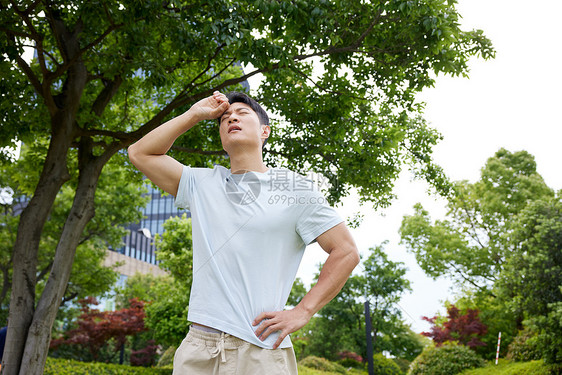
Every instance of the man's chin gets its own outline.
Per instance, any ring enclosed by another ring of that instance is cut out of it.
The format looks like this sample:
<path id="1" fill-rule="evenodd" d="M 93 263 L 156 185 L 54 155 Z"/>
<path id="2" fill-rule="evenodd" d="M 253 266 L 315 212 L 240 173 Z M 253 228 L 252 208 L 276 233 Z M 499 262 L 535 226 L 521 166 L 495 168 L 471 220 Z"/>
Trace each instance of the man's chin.
<path id="1" fill-rule="evenodd" d="M 223 143 L 223 148 L 227 154 L 232 155 L 241 152 L 248 152 L 254 150 L 261 152 L 262 149 L 261 144 L 255 142 L 244 140 L 231 140 L 228 142 Z"/>

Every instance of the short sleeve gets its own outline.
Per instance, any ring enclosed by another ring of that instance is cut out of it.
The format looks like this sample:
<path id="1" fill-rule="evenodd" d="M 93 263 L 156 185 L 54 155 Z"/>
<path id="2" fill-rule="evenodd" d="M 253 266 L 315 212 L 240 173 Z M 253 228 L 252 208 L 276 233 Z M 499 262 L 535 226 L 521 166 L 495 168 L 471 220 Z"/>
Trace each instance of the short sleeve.
<path id="1" fill-rule="evenodd" d="M 192 199 L 195 186 L 194 182 L 194 178 L 192 169 L 188 166 L 183 166 L 182 174 L 180 180 L 176 197 L 174 204 L 176 207 L 181 208 L 190 209 L 190 204 Z"/>
<path id="2" fill-rule="evenodd" d="M 313 242 L 319 236 L 343 221 L 343 220 L 336 211 L 336 210 L 327 204 L 325 198 L 319 192 L 315 192 L 306 198 L 303 210 L 297 221 L 296 229 L 306 245 L 308 245 Z"/>

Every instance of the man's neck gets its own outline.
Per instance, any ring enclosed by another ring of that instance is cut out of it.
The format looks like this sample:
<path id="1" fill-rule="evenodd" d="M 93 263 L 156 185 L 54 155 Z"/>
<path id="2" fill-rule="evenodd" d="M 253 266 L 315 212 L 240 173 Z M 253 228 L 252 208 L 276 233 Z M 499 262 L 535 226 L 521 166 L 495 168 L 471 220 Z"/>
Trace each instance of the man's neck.
<path id="1" fill-rule="evenodd" d="M 265 173 L 269 168 L 264 164 L 262 155 L 261 150 L 257 153 L 245 153 L 230 155 L 231 171 L 233 173 L 244 173 L 249 171 Z"/>

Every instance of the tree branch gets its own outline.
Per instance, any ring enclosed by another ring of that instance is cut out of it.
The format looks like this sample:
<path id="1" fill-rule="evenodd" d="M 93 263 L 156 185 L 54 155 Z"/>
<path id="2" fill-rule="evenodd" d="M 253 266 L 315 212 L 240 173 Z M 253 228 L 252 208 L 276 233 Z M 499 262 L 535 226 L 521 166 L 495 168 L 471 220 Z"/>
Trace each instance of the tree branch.
<path id="1" fill-rule="evenodd" d="M 137 140 L 155 128 L 175 109 L 182 106 L 196 101 L 211 95 L 215 91 L 219 91 L 224 88 L 240 83 L 257 74 L 271 71 L 280 68 L 281 64 L 278 62 L 267 67 L 259 68 L 240 77 L 226 80 L 214 87 L 190 96 L 185 95 L 186 88 L 179 94 L 167 105 L 159 112 L 137 130 L 128 134 L 132 137 L 127 137 L 130 143 L 124 143 L 123 146 L 126 146 Z M 354 43 L 348 46 L 336 48 L 332 47 L 313 53 L 293 56 L 292 60 L 297 61 L 304 60 L 312 57 L 321 56 L 329 54 L 337 54 L 342 53 L 355 52 L 359 46 L 378 21 L 380 13 L 370 25 Z M 117 137 L 123 140 L 124 137 Z"/>
<path id="2" fill-rule="evenodd" d="M 53 264 L 52 260 L 51 262 L 48 263 L 46 267 L 43 268 L 37 277 L 37 282 L 43 280 L 47 273 L 50 272 L 51 268 Z"/>
<path id="3" fill-rule="evenodd" d="M 464 275 L 464 274 L 453 262 L 449 261 L 448 263 L 451 268 L 453 268 L 462 279 L 474 286 L 478 289 L 484 292 L 489 293 L 492 297 L 496 298 L 496 295 L 488 289 L 484 287 L 479 285 L 467 276 Z"/>
<path id="4" fill-rule="evenodd" d="M 104 110 L 118 90 L 123 81 L 122 76 L 116 76 L 114 80 L 108 81 L 102 80 L 105 86 L 103 90 L 101 91 L 92 105 L 92 111 L 97 117 L 101 116 Z"/>
<path id="5" fill-rule="evenodd" d="M 44 50 L 43 45 L 43 40 L 44 36 L 39 32 L 38 32 L 29 16 L 29 12 L 32 6 L 25 11 L 21 11 L 17 6 L 13 0 L 10 1 L 13 8 L 18 15 L 24 22 L 31 33 L 30 39 L 34 40 L 36 43 L 36 49 L 40 67 L 44 77 L 49 73 L 49 71 L 46 65 L 44 56 L 43 55 Z"/>
<path id="6" fill-rule="evenodd" d="M 124 25 L 122 24 L 112 24 L 109 28 L 104 31 L 100 36 L 83 48 L 70 59 L 65 61 L 63 64 L 59 65 L 55 71 L 51 73 L 51 76 L 49 77 L 51 80 L 60 76 L 73 64 L 80 59 L 83 54 L 103 41 L 103 39 L 113 31 Z"/>
<path id="7" fill-rule="evenodd" d="M 320 85 L 307 75 L 295 66 L 291 66 L 290 69 L 295 71 L 295 72 L 303 77 L 307 80 L 311 82 L 314 86 L 325 92 L 338 95 L 345 95 L 357 100 L 367 100 L 364 98 L 362 98 L 350 95 L 347 93 L 345 93 L 337 91 L 330 90 L 327 88 Z"/>
<path id="8" fill-rule="evenodd" d="M 61 303 L 61 306 L 65 305 L 68 302 L 72 300 L 78 296 L 78 294 L 79 293 L 75 292 L 67 296 L 64 296 Z"/>
<path id="9" fill-rule="evenodd" d="M 197 76 L 192 79 L 180 93 L 180 95 L 181 95 L 186 92 L 188 88 L 194 84 L 194 82 L 202 76 L 211 69 L 212 65 L 212 61 L 218 56 L 219 52 L 223 49 L 226 44 L 224 43 L 220 45 L 219 45 L 215 51 L 215 53 L 208 59 L 206 68 L 201 71 Z"/>
<path id="10" fill-rule="evenodd" d="M 225 65 L 222 69 L 212 76 L 206 80 L 201 82 L 194 86 L 201 86 L 209 82 L 222 74 L 222 73 L 236 62 L 236 58 L 233 58 L 229 63 Z"/>
<path id="11" fill-rule="evenodd" d="M 5 27 L 4 26 L 0 26 L 0 31 L 5 33 L 8 35 L 12 36 L 16 36 L 21 37 L 27 39 L 33 39 L 33 36 L 30 34 L 25 33 L 25 32 L 13 30 Z"/>
<path id="12" fill-rule="evenodd" d="M 18 55 L 16 58 L 16 62 L 20 68 L 24 73 L 25 74 L 36 91 L 40 96 L 44 97 L 44 94 L 42 85 L 38 78 L 34 73 L 28 64 L 24 61 L 22 57 Z"/>
<path id="13" fill-rule="evenodd" d="M 114 138 L 123 141 L 131 140 L 129 141 L 134 141 L 137 139 L 133 135 L 133 133 L 129 133 L 120 131 L 111 131 L 100 129 L 81 129 L 77 132 L 79 136 L 90 136 L 88 137 L 97 136 L 102 136 Z"/>

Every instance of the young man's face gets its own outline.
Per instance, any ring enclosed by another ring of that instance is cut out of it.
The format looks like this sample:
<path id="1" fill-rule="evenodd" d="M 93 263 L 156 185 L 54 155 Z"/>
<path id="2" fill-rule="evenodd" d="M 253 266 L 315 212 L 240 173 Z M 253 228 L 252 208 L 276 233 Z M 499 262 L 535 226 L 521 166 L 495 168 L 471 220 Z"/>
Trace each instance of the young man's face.
<path id="1" fill-rule="evenodd" d="M 244 103 L 237 102 L 230 105 L 221 117 L 220 122 L 220 136 L 223 147 L 227 153 L 238 150 L 245 149 L 257 148 L 261 150 L 263 142 L 269 135 L 270 129 L 269 125 L 261 125 L 258 115 L 252 110 L 250 106 Z"/>

